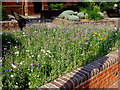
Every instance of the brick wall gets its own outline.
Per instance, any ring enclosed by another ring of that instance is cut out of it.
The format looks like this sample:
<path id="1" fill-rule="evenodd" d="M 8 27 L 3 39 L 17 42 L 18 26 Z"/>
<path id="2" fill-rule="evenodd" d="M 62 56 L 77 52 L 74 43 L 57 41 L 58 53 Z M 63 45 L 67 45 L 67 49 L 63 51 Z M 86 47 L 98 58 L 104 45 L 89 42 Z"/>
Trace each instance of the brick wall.
<path id="1" fill-rule="evenodd" d="M 120 68 L 118 68 L 118 66 L 120 63 L 119 61 L 118 50 L 117 50 L 113 52 L 94 61 L 82 67 L 78 68 L 78 69 L 71 72 L 51 82 L 40 87 L 41 88 L 47 89 L 52 88 L 58 88 L 62 89 L 65 88 L 69 88 L 73 89 L 73 88 L 77 90 L 77 89 L 79 90 L 81 88 L 107 88 L 112 84 L 117 81 L 118 81 L 118 76 L 120 73 L 119 74 Z"/>

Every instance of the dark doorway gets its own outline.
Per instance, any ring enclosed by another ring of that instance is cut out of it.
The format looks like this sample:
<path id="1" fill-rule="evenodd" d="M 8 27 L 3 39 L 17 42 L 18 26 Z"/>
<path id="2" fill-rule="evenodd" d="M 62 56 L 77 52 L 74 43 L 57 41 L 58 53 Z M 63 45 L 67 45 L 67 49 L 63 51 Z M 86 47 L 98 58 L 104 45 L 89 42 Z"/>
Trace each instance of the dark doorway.
<path id="1" fill-rule="evenodd" d="M 40 13 L 40 10 L 42 10 L 42 3 L 40 2 L 33 2 L 34 6 L 34 13 Z"/>

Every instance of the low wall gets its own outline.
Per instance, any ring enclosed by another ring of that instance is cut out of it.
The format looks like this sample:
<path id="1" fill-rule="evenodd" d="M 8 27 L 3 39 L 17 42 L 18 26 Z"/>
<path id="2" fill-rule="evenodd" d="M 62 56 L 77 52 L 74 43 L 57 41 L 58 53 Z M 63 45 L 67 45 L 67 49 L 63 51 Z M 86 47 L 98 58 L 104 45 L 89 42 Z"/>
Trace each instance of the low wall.
<path id="1" fill-rule="evenodd" d="M 17 29 L 19 28 L 18 23 L 16 20 L 12 20 L 10 21 L 0 21 L 0 23 L 2 30 L 6 30 Z"/>
<path id="2" fill-rule="evenodd" d="M 108 53 L 107 55 L 100 58 L 84 66 L 79 68 L 78 69 L 71 72 L 51 82 L 40 87 L 39 89 L 43 88 L 44 89 L 57 88 L 61 89 L 66 88 L 76 89 L 83 88 L 107 88 L 112 84 L 117 81 L 118 81 L 118 79 L 120 68 L 118 68 L 119 63 L 120 65 L 118 50 L 117 50 L 113 52 L 112 51 L 109 55 Z"/>
<path id="3" fill-rule="evenodd" d="M 96 21 L 72 21 L 64 19 L 59 18 L 55 18 L 52 22 L 56 24 L 64 24 L 68 25 L 75 24 L 104 24 L 109 23 L 113 25 L 118 25 L 118 20 L 111 20 L 107 19 L 109 20 Z"/>

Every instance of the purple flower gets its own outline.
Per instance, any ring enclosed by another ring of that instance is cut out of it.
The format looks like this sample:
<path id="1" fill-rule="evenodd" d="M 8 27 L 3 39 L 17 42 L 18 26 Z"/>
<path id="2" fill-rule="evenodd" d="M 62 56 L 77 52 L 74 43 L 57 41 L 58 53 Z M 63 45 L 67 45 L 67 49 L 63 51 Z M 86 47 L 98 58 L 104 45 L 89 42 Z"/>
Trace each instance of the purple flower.
<path id="1" fill-rule="evenodd" d="M 97 39 L 95 36 L 94 39 Z"/>
<path id="2" fill-rule="evenodd" d="M 68 44 L 67 42 L 66 44 Z"/>
<path id="3" fill-rule="evenodd" d="M 12 70 L 9 70 L 9 72 L 12 72 Z"/>
<path id="4" fill-rule="evenodd" d="M 1 33 L 4 34 L 6 33 Z"/>
<path id="5" fill-rule="evenodd" d="M 28 35 L 30 35 L 29 33 Z"/>
<path id="6" fill-rule="evenodd" d="M 6 70 L 4 71 L 8 71 L 10 70 Z"/>
<path id="7" fill-rule="evenodd" d="M 83 47 L 81 44 L 80 47 Z"/>
<path id="8" fill-rule="evenodd" d="M 2 72 L 0 72 L 0 73 L 4 73 Z"/>
<path id="9" fill-rule="evenodd" d="M 33 66 L 35 64 L 30 64 L 30 66 Z"/>
<path id="10" fill-rule="evenodd" d="M 39 66 L 38 68 L 40 68 Z"/>
<path id="11" fill-rule="evenodd" d="M 38 66 L 40 64 L 35 64 Z"/>
<path id="12" fill-rule="evenodd" d="M 108 39 L 111 40 L 113 39 Z"/>
<path id="13" fill-rule="evenodd" d="M 70 38 L 66 38 L 69 40 L 70 40 Z"/>
<path id="14" fill-rule="evenodd" d="M 6 76 L 6 74 L 3 75 Z"/>
<path id="15" fill-rule="evenodd" d="M 65 30 L 69 28 L 64 28 Z"/>

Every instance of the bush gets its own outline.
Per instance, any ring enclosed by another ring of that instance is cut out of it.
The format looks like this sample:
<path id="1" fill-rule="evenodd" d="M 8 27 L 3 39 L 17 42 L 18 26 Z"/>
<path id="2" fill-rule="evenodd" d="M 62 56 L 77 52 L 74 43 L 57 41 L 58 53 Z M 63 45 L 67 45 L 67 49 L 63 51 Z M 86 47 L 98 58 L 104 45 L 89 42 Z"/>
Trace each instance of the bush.
<path id="1" fill-rule="evenodd" d="M 85 13 L 85 18 L 91 20 L 101 20 L 103 17 L 104 16 L 102 12 L 100 12 L 100 7 L 96 6 L 92 7 L 91 9 L 89 8 L 80 8 L 80 11 L 84 13 Z"/>
<path id="2" fill-rule="evenodd" d="M 56 4 L 50 4 L 49 6 L 50 10 L 59 10 L 64 8 L 64 4 L 63 3 L 60 3 Z"/>
<path id="3" fill-rule="evenodd" d="M 101 12 L 97 12 L 98 16 L 99 14 L 102 19 L 104 16 L 105 15 Z"/>
<path id="4" fill-rule="evenodd" d="M 79 21 L 79 17 L 75 15 L 69 15 L 69 20 L 74 21 Z"/>
<path id="5" fill-rule="evenodd" d="M 63 12 L 57 17 L 59 17 L 63 19 L 68 19 L 70 15 L 73 15 L 74 13 L 75 12 L 71 10 L 67 10 Z"/>
<path id="6" fill-rule="evenodd" d="M 86 18 L 85 17 L 85 14 L 82 12 L 80 12 L 76 15 L 82 19 Z"/>

